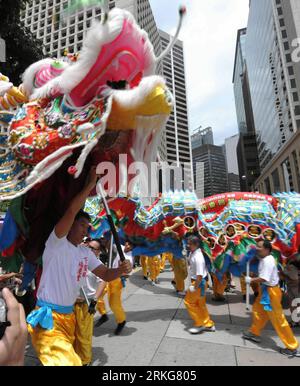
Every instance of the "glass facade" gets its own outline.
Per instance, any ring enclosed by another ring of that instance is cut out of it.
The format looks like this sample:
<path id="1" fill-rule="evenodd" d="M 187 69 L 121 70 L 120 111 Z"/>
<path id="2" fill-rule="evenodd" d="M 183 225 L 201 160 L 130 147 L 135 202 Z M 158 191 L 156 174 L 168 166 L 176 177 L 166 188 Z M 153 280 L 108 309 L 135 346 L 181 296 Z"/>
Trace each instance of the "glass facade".
<path id="1" fill-rule="evenodd" d="M 239 133 L 247 133 L 247 124 L 245 107 L 244 103 L 243 88 L 243 79 L 245 68 L 245 54 L 246 32 L 246 28 L 238 32 L 237 46 L 236 51 L 236 56 L 234 74 L 233 80 L 234 86 L 234 90 L 236 110 L 238 125 Z"/>
<path id="2" fill-rule="evenodd" d="M 281 0 L 252 0 L 251 4 L 247 31 L 246 50 L 247 66 L 252 100 L 255 125 L 257 135 L 259 159 L 262 171 L 294 133 L 294 127 L 293 122 L 295 118 L 296 105 L 291 105 L 291 93 L 290 95 L 292 70 L 288 68 L 290 61 L 290 53 L 284 51 L 289 49 L 289 45 L 287 40 L 288 36 L 286 29 L 287 20 L 285 20 Z M 284 0 L 288 2 L 291 0 Z"/>
<path id="3" fill-rule="evenodd" d="M 204 163 L 204 197 L 208 197 L 216 194 L 228 192 L 228 181 L 226 164 L 225 157 L 222 147 L 218 146 L 210 145 L 205 145 L 193 150 L 194 175 L 196 178 L 196 163 Z"/>

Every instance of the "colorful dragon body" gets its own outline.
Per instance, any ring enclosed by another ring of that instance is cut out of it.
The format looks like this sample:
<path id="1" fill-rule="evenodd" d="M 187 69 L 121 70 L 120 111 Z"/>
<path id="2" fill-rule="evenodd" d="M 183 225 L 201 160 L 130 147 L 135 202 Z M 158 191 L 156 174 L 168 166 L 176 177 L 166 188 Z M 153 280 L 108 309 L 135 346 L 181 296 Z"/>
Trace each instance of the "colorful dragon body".
<path id="1" fill-rule="evenodd" d="M 256 254 L 256 242 L 261 239 L 268 240 L 273 244 L 275 257 L 289 257 L 296 253 L 300 245 L 300 194 L 293 193 L 270 196 L 251 193 L 229 193 L 198 201 L 195 195 L 190 192 L 176 192 L 163 195 L 147 210 L 139 199 L 121 197 L 109 204 L 117 224 L 124 238 L 129 238 L 135 245 L 134 254 L 153 256 L 163 252 L 172 252 L 176 258 L 182 258 L 183 241 L 188 235 L 195 234 L 199 235 L 202 241 L 202 248 L 212 264 L 212 270 L 221 274 L 227 271 L 231 271 L 238 275 L 245 271 L 245 263 Z M 109 229 L 105 221 L 104 213 L 99 213 L 99 202 L 95 199 L 87 203 L 86 208 L 94 219 L 94 235 L 99 236 Z"/>
<path id="2" fill-rule="evenodd" d="M 6 221 L 16 228 L 15 237 L 8 237 L 5 223 L 0 240 L 0 249 L 4 255 L 10 254 L 18 249 L 27 261 L 36 262 L 42 254 L 45 241 L 56 223 L 65 211 L 71 199 L 83 188 L 87 174 L 92 166 L 107 162 L 113 163 L 121 175 L 117 175 L 114 188 L 117 193 L 125 173 L 124 165 L 119 165 L 119 154 L 126 155 L 126 169 L 133 161 L 142 161 L 148 164 L 157 160 L 157 146 L 161 137 L 161 133 L 172 110 L 173 98 L 162 77 L 154 75 L 159 58 L 155 57 L 153 47 L 146 32 L 139 27 L 130 13 L 124 10 L 112 9 L 102 22 L 96 21 L 87 35 L 82 49 L 76 61 L 69 62 L 47 59 L 32 65 L 24 74 L 22 89 L 27 102 L 19 107 L 12 104 L 11 109 L 0 112 L 0 122 L 8 129 L 0 134 L 0 200 L 12 200 Z M 6 99 L 13 86 L 3 85 L 2 97 Z M 128 183 L 133 176 L 126 176 Z M 10 83 L 5 78 L 3 83 Z"/>

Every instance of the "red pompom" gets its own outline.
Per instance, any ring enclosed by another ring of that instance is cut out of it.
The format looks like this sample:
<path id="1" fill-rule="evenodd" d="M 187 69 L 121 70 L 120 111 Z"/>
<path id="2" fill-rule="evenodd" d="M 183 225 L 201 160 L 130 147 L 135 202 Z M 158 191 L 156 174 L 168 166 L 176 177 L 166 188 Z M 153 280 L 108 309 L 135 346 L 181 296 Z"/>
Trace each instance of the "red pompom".
<path id="1" fill-rule="evenodd" d="M 182 16 L 186 14 L 187 13 L 187 9 L 186 6 L 181 6 L 179 10 L 180 15 Z"/>
<path id="2" fill-rule="evenodd" d="M 71 175 L 75 175 L 77 171 L 77 168 L 74 166 L 72 166 L 68 168 L 68 173 Z"/>

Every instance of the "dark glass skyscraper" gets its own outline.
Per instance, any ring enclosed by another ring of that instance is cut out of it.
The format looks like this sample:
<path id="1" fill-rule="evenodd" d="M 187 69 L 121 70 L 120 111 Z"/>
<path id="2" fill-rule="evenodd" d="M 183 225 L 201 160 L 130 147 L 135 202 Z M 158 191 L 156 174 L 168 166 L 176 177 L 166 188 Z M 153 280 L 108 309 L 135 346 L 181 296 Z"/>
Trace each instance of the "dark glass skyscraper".
<path id="1" fill-rule="evenodd" d="M 197 163 L 204 163 L 204 197 L 208 197 L 216 194 L 223 193 L 228 191 L 228 183 L 227 170 L 225 157 L 222 146 L 208 145 L 203 145 L 197 148 L 193 148 L 192 152 L 193 156 L 194 172 L 195 177 L 197 173 L 196 166 Z"/>
<path id="2" fill-rule="evenodd" d="M 238 31 L 237 38 L 234 69 L 233 80 L 235 101 L 236 107 L 237 121 L 240 134 L 236 152 L 237 154 L 240 184 L 241 191 L 249 191 L 253 189 L 253 185 L 255 181 L 259 176 L 260 172 L 256 135 L 249 82 L 247 63 L 245 48 L 247 36 L 247 29 L 245 28 Z"/>
<path id="3" fill-rule="evenodd" d="M 250 4 L 250 10 L 245 48 L 247 65 L 258 144 L 258 151 L 260 164 L 262 171 L 278 152 L 300 127 L 300 114 L 299 85 L 300 63 L 292 62 L 292 40 L 297 37 L 297 29 L 299 30 L 300 15 L 299 10 L 299 1 L 291 0 L 252 0 Z"/>

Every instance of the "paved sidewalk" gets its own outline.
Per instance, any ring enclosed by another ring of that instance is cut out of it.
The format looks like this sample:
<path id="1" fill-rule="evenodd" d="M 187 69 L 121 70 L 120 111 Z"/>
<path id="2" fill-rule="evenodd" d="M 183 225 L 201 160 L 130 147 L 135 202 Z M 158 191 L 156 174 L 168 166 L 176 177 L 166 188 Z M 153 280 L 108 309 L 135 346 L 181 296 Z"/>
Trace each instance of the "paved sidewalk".
<path id="1" fill-rule="evenodd" d="M 94 366 L 137 366 L 141 365 L 150 366 L 204 366 L 240 366 L 249 365 L 300 366 L 300 358 L 289 359 L 278 353 L 279 347 L 283 347 L 271 325 L 268 325 L 262 336 L 262 344 L 256 345 L 242 339 L 241 334 L 251 323 L 251 315 L 247 313 L 240 292 L 227 294 L 225 303 L 215 303 L 211 301 L 211 291 L 208 291 L 207 301 L 210 314 L 216 325 L 217 331 L 213 333 L 204 333 L 200 335 L 190 335 L 187 330 L 192 324 L 183 302 L 183 298 L 177 296 L 171 283 L 172 273 L 168 267 L 166 271 L 159 276 L 160 283 L 154 287 L 148 282 L 144 280 L 140 269 L 136 270 L 128 279 L 123 302 L 127 317 L 127 324 L 120 336 L 114 336 L 114 330 L 116 326 L 113 315 L 109 314 L 109 321 L 94 331 L 93 348 Z M 38 365 L 38 361 L 31 347 L 27 347 L 26 366 Z M 300 329 L 295 329 L 297 336 L 300 342 Z M 235 279 L 237 285 L 239 279 Z M 97 313 L 95 320 L 99 318 Z"/>

